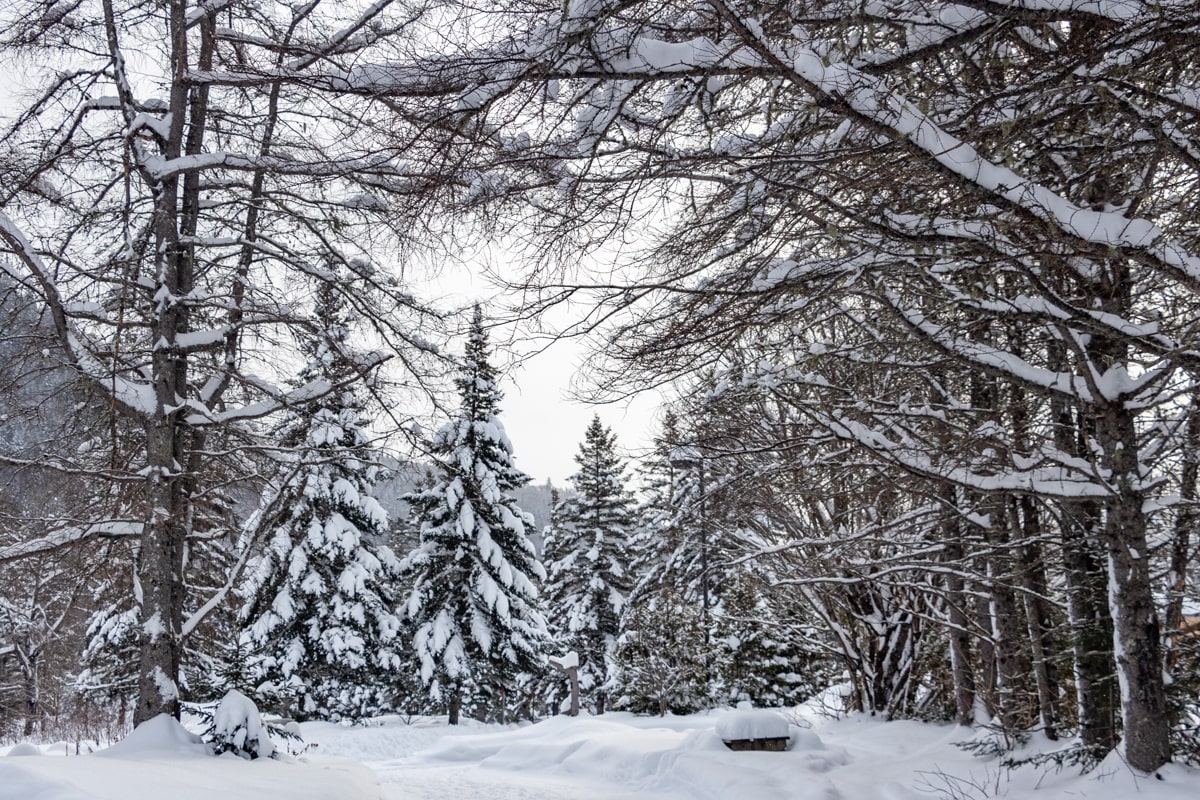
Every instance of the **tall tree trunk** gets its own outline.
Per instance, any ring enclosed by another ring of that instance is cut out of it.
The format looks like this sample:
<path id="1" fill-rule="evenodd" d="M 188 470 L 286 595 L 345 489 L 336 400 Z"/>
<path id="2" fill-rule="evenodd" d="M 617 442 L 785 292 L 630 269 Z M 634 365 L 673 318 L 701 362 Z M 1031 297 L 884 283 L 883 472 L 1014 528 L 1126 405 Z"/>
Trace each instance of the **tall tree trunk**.
<path id="1" fill-rule="evenodd" d="M 187 255 L 178 238 L 178 179 L 166 178 L 156 188 L 156 306 L 150 333 L 157 344 L 152 361 L 156 407 L 146 428 L 147 443 L 146 496 L 148 511 L 139 554 L 138 580 L 141 592 L 140 645 L 138 687 L 139 697 L 134 716 L 135 726 L 162 713 L 179 716 L 178 679 L 181 656 L 181 635 L 183 599 L 183 561 L 186 538 L 184 493 L 180 484 L 183 464 L 179 409 L 186 392 L 186 359 L 176 348 L 177 334 L 186 330 L 186 314 L 180 278 Z M 174 70 L 170 107 L 172 123 L 165 156 L 174 159 L 182 154 L 183 125 L 186 115 L 186 85 L 182 80 L 188 57 L 183 3 L 178 0 L 171 5 L 169 42 Z"/>
<path id="2" fill-rule="evenodd" d="M 1024 497 L 1019 500 L 1019 508 L 1013 508 L 1014 521 L 1019 517 L 1022 542 L 1019 551 L 1021 580 L 1034 677 L 1037 690 L 1039 717 L 1043 732 L 1047 739 L 1056 740 L 1059 715 L 1059 689 L 1056 672 L 1049 658 L 1059 650 L 1052 633 L 1052 622 L 1047 601 L 1048 589 L 1041 543 L 1042 530 L 1037 508 L 1032 498 Z"/>
<path id="3" fill-rule="evenodd" d="M 141 598 L 138 693 L 133 719 L 135 726 L 163 713 L 178 717 L 180 712 L 177 682 L 180 668 L 183 597 L 183 560 L 186 537 L 178 476 L 171 468 L 175 451 L 176 432 L 169 417 L 147 430 L 150 461 L 152 472 L 146 491 L 151 510 L 139 550 L 137 575 Z"/>
<path id="4" fill-rule="evenodd" d="M 1118 741 L 1117 718 L 1119 703 L 1114 673 L 1112 620 L 1107 601 L 1107 575 L 1100 559 L 1100 538 L 1101 512 L 1098 502 L 1091 500 L 1064 500 L 1059 503 L 1059 521 L 1076 694 L 1076 707 L 1082 744 L 1099 756 L 1115 748 Z M 1090 454 L 1088 441 L 1094 434 L 1095 423 L 1083 415 L 1081 407 L 1070 405 L 1060 397 L 1051 397 L 1055 445 L 1064 452 L 1084 460 Z M 1051 341 L 1047 353 L 1049 368 L 1062 372 L 1068 371 L 1067 353 L 1063 343 Z"/>
<path id="5" fill-rule="evenodd" d="M 1137 427 L 1137 410 L 1122 393 L 1108 400 L 1097 385 L 1091 411 L 1094 418 L 1100 465 L 1107 474 L 1108 494 L 1102 535 L 1108 558 L 1109 602 L 1114 628 L 1114 650 L 1120 687 L 1125 756 L 1131 766 L 1149 773 L 1168 761 L 1171 756 L 1159 624 L 1151 589 L 1145 501 Z M 1126 263 L 1114 260 L 1104 265 L 1095 289 L 1103 310 L 1125 319 L 1132 305 L 1132 275 Z M 1091 375 L 1129 372 L 1128 343 L 1114 335 L 1095 336 L 1089 341 L 1087 370 Z"/>
<path id="6" fill-rule="evenodd" d="M 1013 497 L 1009 509 L 1013 535 L 1017 541 L 1018 577 L 1026 623 L 1032 671 L 1037 692 L 1038 717 L 1044 734 L 1049 740 L 1056 740 L 1059 715 L 1059 687 L 1051 657 L 1058 652 L 1058 645 L 1053 636 L 1045 564 L 1042 552 L 1042 528 L 1038 505 L 1031 496 Z M 1033 443 L 1031 398 L 1026 389 L 1015 383 L 1010 386 L 1007 394 L 1009 401 L 1008 413 L 1011 420 L 1015 450 L 1024 458 L 1032 457 L 1037 448 Z M 1009 350 L 1023 358 L 1027 349 L 1025 333 L 1016 326 L 1008 329 Z"/>
<path id="7" fill-rule="evenodd" d="M 140 548 L 138 577 L 141 594 L 139 677 L 135 725 L 164 712 L 179 717 L 178 680 L 182 657 L 182 616 L 186 599 L 185 568 L 187 538 L 192 520 L 192 478 L 185 470 L 196 463 L 189 458 L 191 432 L 181 412 L 188 394 L 189 368 L 188 354 L 178 346 L 179 335 L 189 331 L 190 313 L 185 299 L 193 290 L 195 269 L 192 241 L 197 230 L 200 203 L 199 174 L 189 172 L 181 183 L 177 176 L 164 179 L 156 187 L 156 231 L 155 308 L 149 333 L 156 344 L 152 361 L 156 407 L 147 424 L 147 518 Z M 207 106 L 207 87 L 190 88 L 185 79 L 189 64 L 188 24 L 185 0 L 171 1 L 168 28 L 171 67 L 170 126 L 163 154 L 167 159 L 203 152 Z M 201 18 L 198 67 L 211 67 L 214 29 L 211 17 Z M 109 40 L 117 48 L 114 27 Z"/>
<path id="8" fill-rule="evenodd" d="M 1064 503 L 1061 527 L 1066 590 L 1080 735 L 1084 746 L 1098 753 L 1112 750 L 1117 744 L 1118 695 L 1113 672 L 1113 622 L 1105 599 L 1106 575 L 1096 556 L 1094 542 L 1100 517 L 1093 502 Z"/>
<path id="9" fill-rule="evenodd" d="M 1099 437 L 1111 475 L 1112 494 L 1107 503 L 1107 519 L 1103 529 L 1104 544 L 1108 552 L 1109 584 L 1109 602 L 1114 628 L 1114 650 L 1121 693 L 1125 757 L 1131 766 L 1149 773 L 1170 760 L 1169 728 L 1162 669 L 1159 623 L 1151 591 L 1148 544 L 1146 540 L 1147 519 L 1143 510 L 1144 497 L 1139 487 L 1138 452 L 1133 415 L 1119 402 L 1108 406 L 1099 421 Z"/>
<path id="10" fill-rule="evenodd" d="M 946 621 L 947 625 L 956 722 L 961 725 L 969 726 L 975 722 L 975 681 L 971 661 L 968 602 L 963 578 L 959 572 L 963 567 L 963 549 L 954 501 L 955 493 L 952 487 L 946 487 L 945 494 L 950 503 L 946 512 L 947 520 L 944 526 L 944 537 L 946 544 L 943 550 L 943 559 L 948 567 L 944 580 L 946 588 Z"/>
<path id="11" fill-rule="evenodd" d="M 1024 690 L 1028 671 L 1021 645 L 1024 635 L 1022 622 L 1023 610 L 1018 604 L 1012 582 L 1015 577 L 1011 555 L 1011 546 L 1006 510 L 1001 501 L 996 501 L 990 508 L 991 523 L 986 529 L 986 537 L 991 550 L 987 557 L 990 622 L 995 651 L 998 704 L 1001 723 L 1005 732 L 1012 734 L 1027 727 L 1029 720 Z"/>
<path id="12" fill-rule="evenodd" d="M 1176 669 L 1179 655 L 1179 640 L 1184 623 L 1183 604 L 1187 582 L 1187 571 L 1193 530 L 1200 521 L 1200 515 L 1196 507 L 1198 478 L 1200 474 L 1200 389 L 1193 389 L 1187 416 L 1184 440 L 1181 447 L 1182 461 L 1180 473 L 1180 490 L 1181 506 L 1176 516 L 1172 539 L 1166 591 L 1167 600 L 1165 619 L 1167 634 L 1165 662 L 1166 673 L 1171 676 Z"/>
<path id="13" fill-rule="evenodd" d="M 40 695 L 40 683 L 38 673 L 38 663 L 39 657 L 37 653 L 26 653 L 20 660 L 26 699 L 26 711 L 27 715 L 24 722 L 23 735 L 27 737 L 34 735 L 41 712 Z"/>
<path id="14" fill-rule="evenodd" d="M 981 591 L 972 595 L 972 612 L 975 628 L 986 633 L 978 638 L 976 644 L 977 658 L 976 697 L 982 701 L 983 707 L 990 717 L 995 717 L 1001 712 L 997 700 L 997 684 L 996 651 L 992 634 L 990 603 Z M 986 566 L 977 568 L 980 574 L 986 574 Z"/>
<path id="15" fill-rule="evenodd" d="M 456 684 L 454 688 L 449 701 L 448 716 L 448 724 L 457 726 L 460 722 L 462 700 L 461 693 L 461 686 Z"/>

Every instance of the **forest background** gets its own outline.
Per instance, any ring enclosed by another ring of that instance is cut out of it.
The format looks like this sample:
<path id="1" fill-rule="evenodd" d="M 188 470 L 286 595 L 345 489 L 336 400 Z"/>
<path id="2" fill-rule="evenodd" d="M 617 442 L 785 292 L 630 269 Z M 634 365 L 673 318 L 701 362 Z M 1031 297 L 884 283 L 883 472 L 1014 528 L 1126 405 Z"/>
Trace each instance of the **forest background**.
<path id="1" fill-rule="evenodd" d="M 438 1 L 364 3 L 18 2 L 4 12 L 3 60 L 35 87 L 5 112 L 0 211 L 7 330 L 3 582 L 5 696 L 23 695 L 22 724 L 43 724 L 42 675 L 59 685 L 59 718 L 131 706 L 137 722 L 297 658 L 247 659 L 238 587 L 296 519 L 312 520 L 365 571 L 375 622 L 348 638 L 325 638 L 326 653 L 359 654 L 336 667 L 386 669 L 388 692 L 417 677 L 433 701 L 536 714 L 559 707 L 538 659 L 557 647 L 576 650 L 593 711 L 615 700 L 661 709 L 753 698 L 738 660 L 754 619 L 767 624 L 750 660 L 777 690 L 842 676 L 849 709 L 991 723 L 1011 742 L 1033 730 L 1079 737 L 1071 758 L 1092 761 L 1118 744 L 1137 769 L 1195 753 L 1197 671 L 1190 620 L 1200 411 L 1196 386 L 1200 124 L 1196 2 L 970 0 L 962 3 L 687 3 L 602 0 L 527 4 L 515 13 Z M 620 463 L 607 464 L 612 432 L 588 429 L 571 498 L 545 522 L 563 550 L 529 554 L 527 523 L 509 503 L 518 484 L 492 381 L 466 381 L 489 364 L 483 323 L 471 323 L 476 356 L 453 357 L 444 312 L 424 303 L 412 267 L 489 239 L 523 253 L 512 314 L 528 320 L 567 301 L 584 310 L 561 335 L 596 335 L 590 378 L 609 398 L 666 386 L 673 398 L 636 504 Z M 370 491 L 378 477 L 369 447 L 384 428 L 441 465 L 425 490 L 491 512 L 458 517 L 459 532 L 498 531 L 463 585 L 478 591 L 461 635 L 423 613 L 433 595 L 394 582 L 432 562 L 449 519 L 419 516 L 417 557 L 390 558 Z M 657 666 L 653 636 L 694 631 L 696 671 Z M 429 404 L 466 434 L 462 441 L 413 426 L 413 409 Z M 91 696 L 69 665 L 82 640 L 93 683 Z M 470 453 L 479 485 L 454 472 L 450 453 Z M 239 514 L 242 487 L 253 487 L 260 514 Z M 655 671 L 690 677 L 665 689 Z M 310 466 L 329 481 L 294 482 Z"/>

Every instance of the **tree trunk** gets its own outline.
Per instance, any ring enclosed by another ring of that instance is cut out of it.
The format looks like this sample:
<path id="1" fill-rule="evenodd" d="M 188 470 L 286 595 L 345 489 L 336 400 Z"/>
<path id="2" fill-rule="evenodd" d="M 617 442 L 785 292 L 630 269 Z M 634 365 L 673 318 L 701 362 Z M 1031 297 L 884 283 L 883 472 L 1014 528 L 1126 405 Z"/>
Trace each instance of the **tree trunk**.
<path id="1" fill-rule="evenodd" d="M 23 727 L 23 735 L 27 737 L 33 735 L 37 719 L 40 714 L 40 686 L 38 672 L 39 648 L 32 646 L 28 636 L 15 642 L 14 654 L 21 677 L 25 695 L 26 715 Z"/>
<path id="2" fill-rule="evenodd" d="M 1152 597 L 1146 536 L 1147 525 L 1139 483 L 1136 435 L 1132 414 L 1121 405 L 1112 404 L 1100 420 L 1100 438 L 1112 476 L 1114 494 L 1108 501 L 1106 524 L 1103 531 L 1109 562 L 1109 603 L 1114 626 L 1114 648 L 1122 701 L 1122 716 L 1126 759 L 1131 766 L 1149 773 L 1170 760 L 1169 729 L 1162 670 L 1159 622 Z"/>
<path id="3" fill-rule="evenodd" d="M 1022 602 L 1026 621 L 1032 672 L 1037 692 L 1038 717 L 1044 734 L 1049 740 L 1057 740 L 1057 728 L 1059 717 L 1059 689 L 1055 667 L 1050 659 L 1059 652 L 1059 647 L 1053 636 L 1046 569 L 1042 551 L 1042 525 L 1038 506 L 1032 496 L 1012 497 L 1009 510 L 1014 538 L 1019 542 L 1017 553 L 1019 569 L 1018 585 L 1022 590 Z M 1032 412 L 1030 406 L 1030 396 L 1025 388 L 1016 383 L 1009 386 L 1009 416 L 1012 422 L 1013 438 L 1016 449 L 1023 457 L 1030 457 L 1036 450 L 1031 429 Z M 1023 358 L 1027 349 L 1021 333 L 1010 329 L 1008 346 L 1011 351 Z"/>
<path id="4" fill-rule="evenodd" d="M 1114 626 L 1114 650 L 1121 693 L 1122 718 L 1126 760 L 1133 767 L 1150 773 L 1171 759 L 1159 624 L 1151 589 L 1143 478 L 1137 431 L 1137 411 L 1122 393 L 1106 401 L 1097 389 L 1092 408 L 1100 454 L 1100 465 L 1107 474 L 1106 520 L 1101 532 L 1108 557 L 1108 598 Z M 1104 265 L 1100 295 L 1103 310 L 1127 317 L 1133 288 L 1129 267 L 1118 260 Z M 1129 369 L 1128 344 L 1115 336 L 1094 336 L 1088 346 L 1089 372 L 1099 375 Z"/>
<path id="5" fill-rule="evenodd" d="M 962 566 L 963 555 L 961 542 L 954 539 L 948 539 L 949 543 L 944 552 L 946 561 L 952 566 L 945 579 L 946 589 L 947 624 L 949 637 L 949 651 L 952 675 L 956 723 L 970 727 L 975 721 L 975 683 L 971 660 L 969 627 L 970 623 L 967 607 L 968 599 L 965 592 L 963 578 L 954 571 Z"/>
<path id="6" fill-rule="evenodd" d="M 1114 683 L 1112 650 L 1113 636 L 1112 618 L 1105 600 L 1106 575 L 1096 558 L 1092 541 L 1094 527 L 1098 526 L 1098 512 L 1093 502 L 1064 503 L 1062 528 L 1064 568 L 1080 734 L 1084 746 L 1099 753 L 1113 749 L 1117 743 L 1116 721 L 1118 700 Z"/>
<path id="7" fill-rule="evenodd" d="M 1075 684 L 1077 713 L 1082 744 L 1099 757 L 1116 747 L 1118 699 L 1113 672 L 1113 626 L 1107 600 L 1107 575 L 1099 559 L 1100 504 L 1091 500 L 1065 500 L 1060 503 L 1060 530 Z M 1088 441 L 1095 435 L 1095 422 L 1084 415 L 1081 408 L 1055 396 L 1051 401 L 1055 445 L 1064 452 L 1083 459 L 1089 457 Z M 1069 368 L 1066 350 L 1062 343 L 1052 342 L 1047 351 L 1048 365 L 1056 371 L 1065 371 Z"/>
<path id="8" fill-rule="evenodd" d="M 177 683 L 181 659 L 182 610 L 184 605 L 183 556 L 186 534 L 183 524 L 178 477 L 171 475 L 170 458 L 174 451 L 175 432 L 167 419 L 164 425 L 147 430 L 151 464 L 158 464 L 146 488 L 152 511 L 142 538 L 138 559 L 138 580 L 141 592 L 138 698 L 133 721 L 136 726 L 164 712 L 178 718 L 180 712 Z"/>
<path id="9" fill-rule="evenodd" d="M 1024 693 L 1028 671 L 1020 645 L 1024 635 L 1021 622 L 1022 610 L 1017 602 L 1015 593 L 1008 583 L 1011 578 L 1009 558 L 994 554 L 989 559 L 990 604 L 992 631 L 995 647 L 998 705 L 1001 723 L 1006 733 L 1014 733 L 1027 727 L 1029 722 Z"/>
<path id="10" fill-rule="evenodd" d="M 580 708 L 579 689 L 578 667 L 570 667 L 567 672 L 570 688 L 570 702 L 569 715 L 575 717 L 579 715 Z"/>
<path id="11" fill-rule="evenodd" d="M 453 725 L 458 725 L 460 721 L 461 707 L 462 703 L 461 692 L 461 687 L 456 685 L 450 698 L 448 713 L 448 724 Z"/>
<path id="12" fill-rule="evenodd" d="M 27 714 L 24 724 L 23 735 L 28 738 L 34 734 L 36 725 L 41 712 L 40 701 L 40 688 L 37 673 L 37 661 L 36 656 L 29 659 L 28 669 L 25 670 L 24 681 L 26 698 Z"/>
<path id="13" fill-rule="evenodd" d="M 548 662 L 555 668 L 566 676 L 568 680 L 570 693 L 570 707 L 567 715 L 575 717 L 578 716 L 580 708 L 579 675 L 579 670 L 578 666 L 565 667 L 562 661 L 551 657 Z"/>
<path id="14" fill-rule="evenodd" d="M 992 637 L 990 604 L 980 591 L 972 596 L 972 614 L 975 620 L 974 627 L 980 631 L 985 631 L 986 635 L 980 636 L 976 644 L 978 663 L 976 679 L 976 698 L 982 700 L 983 706 L 989 716 L 996 717 L 1000 711 L 997 701 L 996 685 L 997 679 L 995 645 Z M 980 570 L 980 574 L 986 574 L 986 568 Z"/>
<path id="15" fill-rule="evenodd" d="M 192 522 L 190 460 L 191 431 L 180 412 L 188 392 L 190 366 L 187 353 L 177 345 L 180 335 L 189 332 L 190 316 L 188 303 L 178 301 L 192 293 L 195 277 L 193 240 L 197 229 L 200 206 L 200 174 L 189 171 L 181 183 L 177 177 L 165 178 L 155 189 L 156 288 L 154 312 L 149 332 L 156 343 L 152 360 L 156 407 L 147 424 L 147 520 L 140 547 L 138 580 L 141 588 L 139 698 L 134 717 L 135 725 L 164 712 L 179 717 L 178 681 L 182 652 L 182 616 L 186 598 L 185 565 L 187 536 Z M 163 153 L 167 159 L 203 152 L 209 90 L 205 87 L 189 88 L 185 78 L 189 63 L 188 22 L 184 0 L 172 1 L 168 23 L 172 85 L 170 100 L 170 126 Z M 214 43 L 214 21 L 206 14 L 199 25 L 198 68 L 211 68 Z M 111 46 L 118 47 L 109 9 Z"/>
<path id="16" fill-rule="evenodd" d="M 1181 451 L 1180 490 L 1181 506 L 1176 517 L 1172 539 L 1166 591 L 1167 599 L 1165 621 L 1167 634 L 1165 662 L 1165 672 L 1172 676 L 1176 670 L 1179 654 L 1179 640 L 1183 626 L 1183 604 L 1186 588 L 1192 530 L 1200 519 L 1196 506 L 1198 477 L 1200 477 L 1200 390 L 1195 390 L 1192 395 L 1187 417 L 1185 437 Z"/>
<path id="17" fill-rule="evenodd" d="M 1002 498 L 988 498 L 978 505 L 986 512 L 990 522 L 982 531 L 989 548 L 984 560 L 986 569 L 988 598 L 987 617 L 994 659 L 995 711 L 1006 734 L 1013 734 L 1028 725 L 1028 715 L 1023 700 L 1025 679 L 1028 672 L 1020 644 L 1023 639 L 1022 613 L 1012 586 L 1015 576 L 1010 552 L 1011 547 L 1006 510 Z"/>
<path id="18" fill-rule="evenodd" d="M 1031 498 L 1024 497 L 1013 511 L 1015 521 L 1019 513 L 1021 522 L 1020 531 L 1022 542 L 1019 552 L 1024 605 L 1032 657 L 1032 668 L 1037 689 L 1039 717 L 1043 732 L 1047 739 L 1056 741 L 1059 716 L 1058 694 L 1059 690 L 1056 672 L 1050 660 L 1051 655 L 1058 652 L 1058 645 L 1052 634 L 1052 622 L 1047 601 L 1048 588 L 1040 541 L 1042 533 L 1037 507 Z"/>

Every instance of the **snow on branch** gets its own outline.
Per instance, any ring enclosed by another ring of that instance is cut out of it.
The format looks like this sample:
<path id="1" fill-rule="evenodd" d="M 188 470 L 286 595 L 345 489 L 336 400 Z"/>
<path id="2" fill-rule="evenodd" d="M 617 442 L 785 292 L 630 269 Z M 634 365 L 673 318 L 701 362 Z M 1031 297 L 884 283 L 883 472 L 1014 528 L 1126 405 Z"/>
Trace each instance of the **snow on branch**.
<path id="1" fill-rule="evenodd" d="M 1190 253 L 1184 245 L 1171 239 L 1154 222 L 1115 211 L 1101 211 L 1078 206 L 1047 187 L 985 158 L 971 145 L 950 134 L 881 80 L 845 63 L 828 63 L 817 50 L 797 44 L 784 50 L 768 42 L 720 0 L 714 3 L 750 47 L 811 94 L 834 100 L 840 111 L 908 145 L 943 171 L 1003 201 L 1004 205 L 1049 223 L 1068 236 L 1090 244 L 1122 250 L 1145 259 L 1182 277 L 1193 286 L 1200 286 L 1200 257 Z"/>
<path id="2" fill-rule="evenodd" d="M 1025 20 L 1057 21 L 1074 17 L 1092 17 L 1119 23 L 1128 23 L 1140 17 L 1158 13 L 1163 4 L 1155 4 L 1154 10 L 1140 0 L 960 0 L 961 5 L 981 9 L 998 16 L 1005 16 Z"/>
<path id="3" fill-rule="evenodd" d="M 78 543 L 97 538 L 121 538 L 142 536 L 143 523 L 125 520 L 109 520 L 102 522 L 68 527 L 53 532 L 41 538 L 19 542 L 0 549 L 0 563 L 10 562 L 31 556 L 51 552 Z"/>

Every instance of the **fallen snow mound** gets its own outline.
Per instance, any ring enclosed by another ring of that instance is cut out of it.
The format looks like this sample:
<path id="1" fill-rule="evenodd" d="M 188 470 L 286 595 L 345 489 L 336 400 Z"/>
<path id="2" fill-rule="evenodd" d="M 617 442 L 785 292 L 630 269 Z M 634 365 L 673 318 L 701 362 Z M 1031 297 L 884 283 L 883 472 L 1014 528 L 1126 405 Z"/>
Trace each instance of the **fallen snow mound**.
<path id="1" fill-rule="evenodd" d="M 748 710 L 733 711 L 722 716 L 717 722 L 715 728 L 717 734 L 723 741 L 787 738 L 789 734 L 789 723 L 784 717 L 775 711 L 765 710 Z"/>
<path id="2" fill-rule="evenodd" d="M 161 714 L 138 726 L 120 742 L 96 754 L 101 757 L 135 759 L 160 758 L 174 756 L 211 757 L 211 750 L 198 735 L 188 731 L 174 718 L 166 714 Z"/>
<path id="3" fill-rule="evenodd" d="M 41 756 L 42 752 L 37 746 L 28 742 L 21 742 L 10 749 L 6 756 Z"/>
<path id="4" fill-rule="evenodd" d="M 163 715 L 143 723 L 121 742 L 100 753 L 67 757 L 60 746 L 46 752 L 44 758 L 0 758 L 0 800 L 139 800 L 143 798 L 169 798 L 175 800 L 260 800 L 273 797 L 288 800 L 381 800 L 383 794 L 377 775 L 367 767 L 344 759 L 310 755 L 298 760 L 261 758 L 253 761 L 211 755 L 210 748 L 171 717 Z"/>

